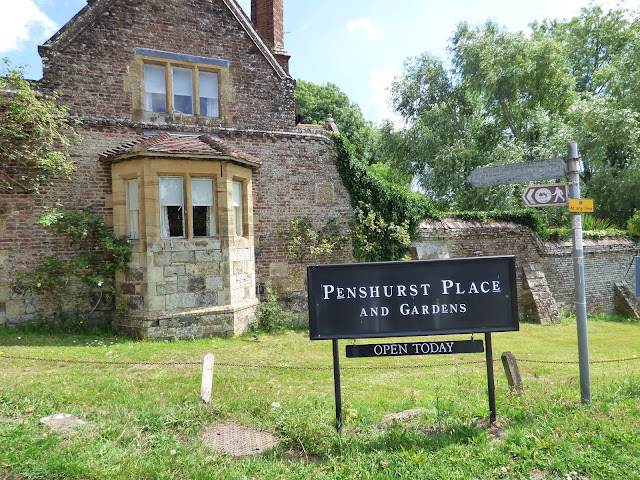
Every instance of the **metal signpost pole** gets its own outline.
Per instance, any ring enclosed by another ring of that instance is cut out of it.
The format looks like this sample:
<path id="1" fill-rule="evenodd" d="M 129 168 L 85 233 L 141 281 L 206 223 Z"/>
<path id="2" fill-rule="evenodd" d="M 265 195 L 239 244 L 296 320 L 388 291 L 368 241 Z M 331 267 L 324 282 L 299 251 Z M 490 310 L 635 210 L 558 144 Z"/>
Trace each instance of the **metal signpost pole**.
<path id="1" fill-rule="evenodd" d="M 573 250 L 572 254 L 573 258 L 575 293 L 575 304 L 577 324 L 581 398 L 583 404 L 589 403 L 591 399 L 589 362 L 586 305 L 586 299 L 584 277 L 584 266 L 582 232 L 582 216 L 580 212 L 572 212 Z M 567 163 L 569 176 L 570 199 L 580 199 L 579 175 L 580 169 L 580 161 L 578 157 L 577 143 L 569 143 Z"/>

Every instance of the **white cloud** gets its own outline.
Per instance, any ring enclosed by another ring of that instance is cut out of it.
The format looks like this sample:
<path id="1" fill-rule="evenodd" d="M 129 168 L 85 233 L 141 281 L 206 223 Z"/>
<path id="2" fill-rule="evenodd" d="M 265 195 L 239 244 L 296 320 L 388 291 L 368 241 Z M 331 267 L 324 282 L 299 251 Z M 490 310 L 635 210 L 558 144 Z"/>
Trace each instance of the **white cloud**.
<path id="1" fill-rule="evenodd" d="M 57 29 L 56 24 L 44 13 L 35 4 L 33 0 L 22 0 L 18 1 L 0 0 L 0 4 L 2 12 L 0 19 L 0 53 L 4 53 L 15 50 L 19 50 L 24 42 L 33 41 L 39 43 L 49 38 Z"/>
<path id="2" fill-rule="evenodd" d="M 387 32 L 384 28 L 380 27 L 378 28 L 374 27 L 370 19 L 366 18 L 355 19 L 347 23 L 348 32 L 366 42 L 371 42 L 376 40 L 385 36 Z"/>
<path id="3" fill-rule="evenodd" d="M 387 64 L 381 69 L 375 68 L 370 71 L 369 82 L 369 86 L 370 96 L 366 103 L 364 111 L 365 118 L 375 123 L 379 123 L 385 119 L 391 120 L 397 128 L 405 124 L 400 116 L 395 113 L 391 108 L 389 99 L 390 95 L 389 89 L 395 78 L 401 76 L 401 71 L 395 64 Z"/>

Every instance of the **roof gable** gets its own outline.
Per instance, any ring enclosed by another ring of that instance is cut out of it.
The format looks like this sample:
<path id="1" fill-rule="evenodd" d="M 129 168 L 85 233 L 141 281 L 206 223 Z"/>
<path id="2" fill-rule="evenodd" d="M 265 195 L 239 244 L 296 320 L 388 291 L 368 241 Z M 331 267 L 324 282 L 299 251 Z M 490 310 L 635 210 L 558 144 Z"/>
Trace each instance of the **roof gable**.
<path id="1" fill-rule="evenodd" d="M 50 50 L 62 52 L 88 27 L 94 23 L 98 17 L 108 10 L 117 0 L 86 0 L 89 2 L 75 16 L 39 48 L 39 52 Z M 276 73 L 281 79 L 290 78 L 290 76 L 277 60 L 270 48 L 264 41 L 242 9 L 235 0 L 221 0 L 228 9 Z M 211 3 L 216 0 L 200 0 L 205 3 Z"/>

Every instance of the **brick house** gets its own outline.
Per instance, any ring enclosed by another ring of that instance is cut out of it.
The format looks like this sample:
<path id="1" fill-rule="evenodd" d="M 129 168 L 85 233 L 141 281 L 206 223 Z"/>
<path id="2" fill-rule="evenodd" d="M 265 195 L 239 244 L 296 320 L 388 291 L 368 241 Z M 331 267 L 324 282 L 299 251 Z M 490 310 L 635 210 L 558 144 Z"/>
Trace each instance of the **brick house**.
<path id="1" fill-rule="evenodd" d="M 14 291 L 14 271 L 33 268 L 38 257 L 56 250 L 47 232 L 35 223 L 44 207 L 58 200 L 67 208 L 92 207 L 118 233 L 129 235 L 133 258 L 128 271 L 116 279 L 121 298 L 129 303 L 128 315 L 117 326 L 138 335 L 160 338 L 236 334 L 244 331 L 258 301 L 256 290 L 266 286 L 289 291 L 304 290 L 303 277 L 291 273 L 301 269 L 287 256 L 279 230 L 288 227 L 293 218 L 306 215 L 322 226 L 330 216 L 345 219 L 351 215 L 350 200 L 334 165 L 335 149 L 326 131 L 296 126 L 293 79 L 288 72 L 288 55 L 283 44 L 283 0 L 252 0 L 250 20 L 234 0 L 88 0 L 86 6 L 38 50 L 43 60 L 43 89 L 56 92 L 72 118 L 80 121 L 81 142 L 70 152 L 78 168 L 71 181 L 58 181 L 39 195 L 1 194 L 0 225 L 0 325 L 17 324 L 56 314 L 43 298 Z"/>

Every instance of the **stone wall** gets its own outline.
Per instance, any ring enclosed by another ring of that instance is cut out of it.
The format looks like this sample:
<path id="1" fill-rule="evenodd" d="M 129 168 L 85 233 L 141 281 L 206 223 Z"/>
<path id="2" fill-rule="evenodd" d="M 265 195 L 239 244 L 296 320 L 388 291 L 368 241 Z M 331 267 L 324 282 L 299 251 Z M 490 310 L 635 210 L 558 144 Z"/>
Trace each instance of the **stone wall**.
<path id="1" fill-rule="evenodd" d="M 525 285 L 524 268 L 543 272 L 548 286 L 558 309 L 563 312 L 574 311 L 574 284 L 571 240 L 557 242 L 545 241 L 526 227 L 508 222 L 484 223 L 446 219 L 441 221 L 424 222 L 421 226 L 420 236 L 412 245 L 413 254 L 418 259 L 453 258 L 484 256 L 516 255 L 518 298 L 521 313 L 528 314 L 530 310 L 524 297 Z M 584 239 L 584 260 L 587 309 L 589 313 L 614 313 L 614 283 L 623 283 L 635 287 L 635 269 L 632 262 L 640 250 L 636 243 L 625 239 L 603 238 L 603 239 Z"/>

